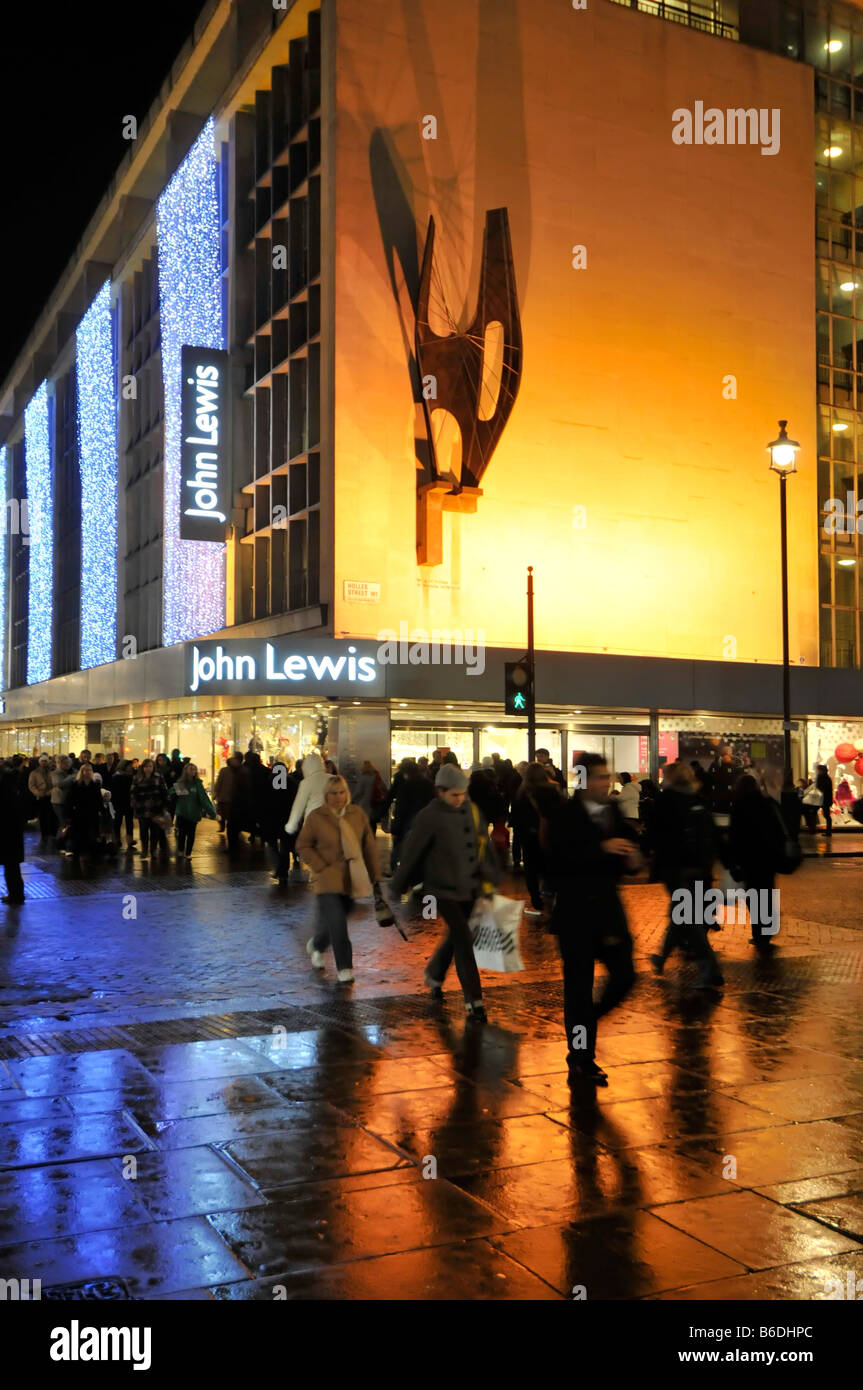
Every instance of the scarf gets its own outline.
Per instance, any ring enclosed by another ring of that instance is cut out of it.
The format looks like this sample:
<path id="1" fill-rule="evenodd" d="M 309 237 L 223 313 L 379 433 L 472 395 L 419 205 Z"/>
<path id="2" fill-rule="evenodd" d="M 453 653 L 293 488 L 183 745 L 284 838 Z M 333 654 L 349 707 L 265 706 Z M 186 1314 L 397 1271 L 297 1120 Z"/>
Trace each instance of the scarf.
<path id="1" fill-rule="evenodd" d="M 485 856 L 488 840 L 487 829 L 483 827 L 478 807 L 470 800 L 469 803 L 476 832 L 477 842 L 478 863 L 482 866 Z M 486 896 L 491 895 L 494 891 L 494 886 L 490 880 L 483 878 L 481 882 L 480 891 L 481 895 Z"/>
<path id="2" fill-rule="evenodd" d="M 353 829 L 347 821 L 345 815 L 346 807 L 340 813 L 336 813 L 339 824 L 342 851 L 348 865 L 350 877 L 350 897 L 357 899 L 372 897 L 372 885 L 365 864 L 360 843 Z"/>

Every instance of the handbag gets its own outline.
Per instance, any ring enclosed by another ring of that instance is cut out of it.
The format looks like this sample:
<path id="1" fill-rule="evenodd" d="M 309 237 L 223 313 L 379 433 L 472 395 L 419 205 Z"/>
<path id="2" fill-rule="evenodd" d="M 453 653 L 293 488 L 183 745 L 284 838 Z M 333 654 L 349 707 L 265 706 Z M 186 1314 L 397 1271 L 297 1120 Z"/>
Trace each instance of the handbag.
<path id="1" fill-rule="evenodd" d="M 523 970 L 524 966 L 519 947 L 519 929 L 522 911 L 522 902 L 496 894 L 489 898 L 480 897 L 475 903 L 469 923 L 477 966 L 481 969 L 509 973 Z"/>
<path id="2" fill-rule="evenodd" d="M 374 910 L 378 923 L 382 927 L 395 926 L 402 938 L 407 941 L 406 935 L 397 921 L 383 893 L 380 883 L 373 884 Z"/>
<path id="3" fill-rule="evenodd" d="M 806 806 L 822 808 L 823 804 L 823 793 L 814 784 L 804 792 L 802 799 L 802 804 Z"/>
<path id="4" fill-rule="evenodd" d="M 168 831 L 172 823 L 170 815 L 166 810 L 155 815 L 151 816 L 151 822 L 164 831 Z"/>
<path id="5" fill-rule="evenodd" d="M 501 854 L 506 854 L 509 848 L 509 833 L 504 819 L 497 819 L 493 825 L 491 835 L 491 841 L 496 851 Z"/>

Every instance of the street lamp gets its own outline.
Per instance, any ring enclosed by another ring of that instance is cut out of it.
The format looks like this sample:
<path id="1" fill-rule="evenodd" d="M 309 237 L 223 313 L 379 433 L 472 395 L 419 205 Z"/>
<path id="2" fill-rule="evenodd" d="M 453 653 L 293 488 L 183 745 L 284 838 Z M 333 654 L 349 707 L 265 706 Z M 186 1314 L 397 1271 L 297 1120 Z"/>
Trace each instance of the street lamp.
<path id="1" fill-rule="evenodd" d="M 781 560 L 782 584 L 783 661 L 783 733 L 785 782 L 793 781 L 791 761 L 790 672 L 789 655 L 788 592 L 787 561 L 787 519 L 786 478 L 797 471 L 797 456 L 800 446 L 798 442 L 787 438 L 787 420 L 779 420 L 779 436 L 767 446 L 770 457 L 770 469 L 779 475 L 780 482 Z"/>

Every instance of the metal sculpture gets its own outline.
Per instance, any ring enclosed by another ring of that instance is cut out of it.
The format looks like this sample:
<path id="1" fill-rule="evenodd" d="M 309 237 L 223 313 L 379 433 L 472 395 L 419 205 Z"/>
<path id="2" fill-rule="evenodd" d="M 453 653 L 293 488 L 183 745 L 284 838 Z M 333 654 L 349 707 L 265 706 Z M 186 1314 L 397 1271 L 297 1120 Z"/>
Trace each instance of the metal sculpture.
<path id="1" fill-rule="evenodd" d="M 430 217 L 417 298 L 415 343 L 418 368 L 423 384 L 423 405 L 430 451 L 432 478 L 418 488 L 418 562 L 426 566 L 442 563 L 442 510 L 474 512 L 482 492 L 480 484 L 515 403 L 522 372 L 522 337 L 507 208 L 499 208 L 486 212 L 478 301 L 475 315 L 464 332 L 459 332 L 438 285 L 439 306 L 454 330 L 443 337 L 430 327 L 429 317 L 434 271 L 435 221 Z M 461 437 L 461 465 L 458 479 L 442 466 L 433 421 L 433 411 L 446 411 L 457 423 Z M 502 340 L 499 367 L 491 372 L 485 358 L 491 344 L 490 327 L 495 327 Z"/>

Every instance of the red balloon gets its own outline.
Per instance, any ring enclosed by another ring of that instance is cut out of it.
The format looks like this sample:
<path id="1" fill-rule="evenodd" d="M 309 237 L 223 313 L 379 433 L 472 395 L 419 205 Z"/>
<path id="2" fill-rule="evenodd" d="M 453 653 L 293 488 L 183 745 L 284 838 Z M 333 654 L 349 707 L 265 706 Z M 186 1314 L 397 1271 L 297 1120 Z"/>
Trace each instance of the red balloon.
<path id="1" fill-rule="evenodd" d="M 851 762 L 855 760 L 857 756 L 857 751 L 855 747 L 852 743 L 846 742 L 838 745 L 835 749 L 835 755 L 837 762 L 843 764 Z"/>
<path id="2" fill-rule="evenodd" d="M 854 770 L 858 776 L 863 777 L 863 755 L 855 761 Z"/>

